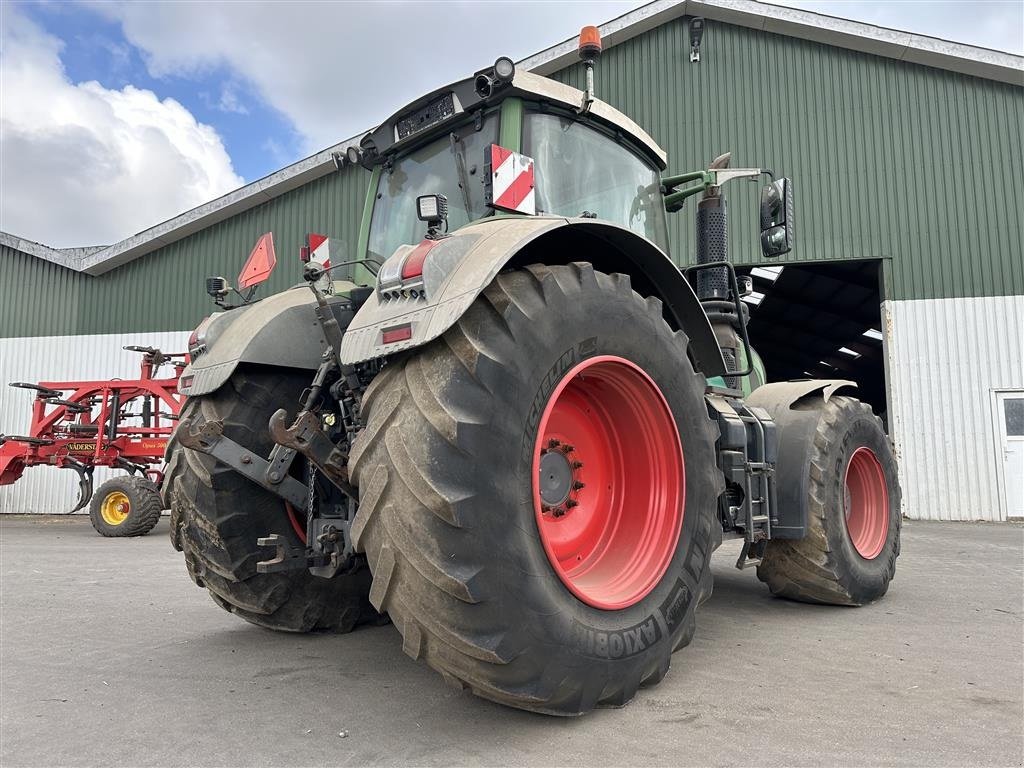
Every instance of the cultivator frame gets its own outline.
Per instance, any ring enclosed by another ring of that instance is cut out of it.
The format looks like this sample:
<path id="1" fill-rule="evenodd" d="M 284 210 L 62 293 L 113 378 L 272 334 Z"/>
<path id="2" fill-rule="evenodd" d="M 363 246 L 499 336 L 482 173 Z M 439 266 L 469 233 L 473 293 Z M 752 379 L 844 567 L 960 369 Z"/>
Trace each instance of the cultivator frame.
<path id="1" fill-rule="evenodd" d="M 122 348 L 142 354 L 139 379 L 88 380 L 38 383 L 14 382 L 8 386 L 36 391 L 28 435 L 0 435 L 0 485 L 10 485 L 17 481 L 29 466 L 50 466 L 73 469 L 79 476 L 80 497 L 70 512 L 85 508 L 93 494 L 93 471 L 96 466 L 116 467 L 146 476 L 159 486 L 162 481 L 163 454 L 184 400 L 178 389 L 179 376 L 188 361 L 185 353 L 167 354 L 156 348 L 130 345 Z M 173 367 L 173 376 L 156 378 L 160 368 L 168 364 Z"/>

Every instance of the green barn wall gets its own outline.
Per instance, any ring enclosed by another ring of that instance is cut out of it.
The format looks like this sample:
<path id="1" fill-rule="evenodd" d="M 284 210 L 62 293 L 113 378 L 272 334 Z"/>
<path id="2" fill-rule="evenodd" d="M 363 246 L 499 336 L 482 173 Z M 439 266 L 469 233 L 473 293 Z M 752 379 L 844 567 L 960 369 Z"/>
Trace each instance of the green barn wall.
<path id="1" fill-rule="evenodd" d="M 322 232 L 332 237 L 332 259 L 337 263 L 355 253 L 359 221 L 370 175 L 363 169 L 351 166 L 340 172 L 332 173 L 103 274 L 91 277 L 5 247 L 1 253 L 3 274 L 0 284 L 0 337 L 111 333 L 126 330 L 143 332 L 190 329 L 216 308 L 205 292 L 205 276 L 222 274 L 234 284 L 244 262 L 260 235 L 272 230 L 278 264 L 272 276 L 259 290 L 264 296 L 302 281 L 298 253 L 307 232 Z"/>
<path id="2" fill-rule="evenodd" d="M 596 95 L 632 117 L 667 149 L 670 173 L 704 168 L 718 153 L 733 151 L 733 167 L 767 167 L 794 179 L 797 234 L 795 250 L 776 263 L 869 258 L 886 258 L 887 298 L 911 299 L 1024 294 L 1024 257 L 1022 251 L 1024 88 L 742 27 L 707 21 L 699 63 L 689 62 L 688 19 L 678 19 L 607 50 L 596 65 Z M 757 241 L 758 185 L 732 181 L 728 186 L 732 260 L 746 264 L 762 262 Z M 694 200 L 681 213 L 670 216 L 670 240 L 674 258 L 685 263 L 692 253 Z M 576 87 L 583 87 L 583 67 L 577 64 L 553 76 Z"/>
<path id="3" fill-rule="evenodd" d="M 794 251 L 776 263 L 884 258 L 887 299 L 911 299 L 1024 294 L 1022 143 L 1024 88 L 712 21 L 707 22 L 700 64 L 689 63 L 688 21 L 680 18 L 607 50 L 596 67 L 597 94 L 642 124 L 669 152 L 669 172 L 703 168 L 718 153 L 732 150 L 734 167 L 764 165 L 795 180 L 797 238 Z M 273 230 L 279 265 L 264 291 L 277 291 L 299 280 L 297 252 L 307 231 L 327 232 L 354 255 L 369 173 L 348 166 L 104 274 L 89 277 L 7 248 L 0 251 L 0 337 L 190 329 L 214 307 L 202 289 L 205 276 L 220 273 L 233 281 L 259 234 Z M 755 233 L 758 185 L 735 181 L 728 186 L 733 260 L 743 265 L 761 262 Z M 692 249 L 694 201 L 669 219 L 672 254 L 679 263 L 689 262 Z M 582 87 L 582 68 L 576 64 L 553 77 Z"/>

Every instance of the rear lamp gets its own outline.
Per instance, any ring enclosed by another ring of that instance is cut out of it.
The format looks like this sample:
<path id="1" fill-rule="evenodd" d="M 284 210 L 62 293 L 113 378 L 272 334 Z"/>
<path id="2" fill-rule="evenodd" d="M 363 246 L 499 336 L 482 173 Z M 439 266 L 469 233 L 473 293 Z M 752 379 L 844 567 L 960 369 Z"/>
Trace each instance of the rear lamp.
<path id="1" fill-rule="evenodd" d="M 187 350 L 190 356 L 193 360 L 205 351 L 206 345 L 206 331 L 212 319 L 212 315 L 203 319 L 190 335 L 187 342 Z"/>
<path id="2" fill-rule="evenodd" d="M 445 195 L 441 194 L 435 194 L 433 195 L 425 195 L 417 197 L 417 215 L 420 220 L 426 222 L 441 222 L 447 218 L 447 200 Z"/>

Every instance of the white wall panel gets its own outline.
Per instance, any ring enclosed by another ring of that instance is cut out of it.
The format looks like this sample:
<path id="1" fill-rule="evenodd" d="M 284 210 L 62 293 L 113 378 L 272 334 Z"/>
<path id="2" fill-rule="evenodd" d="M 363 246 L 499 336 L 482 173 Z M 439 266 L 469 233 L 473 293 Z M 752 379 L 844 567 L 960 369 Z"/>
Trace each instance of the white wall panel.
<path id="1" fill-rule="evenodd" d="M 993 391 L 1024 388 L 1024 296 L 1003 297 L 888 301 L 882 304 L 890 401 L 889 421 L 900 469 L 904 514 L 915 519 L 956 520 L 1003 520 L 999 481 L 1002 456 L 993 419 Z"/>
<path id="2" fill-rule="evenodd" d="M 14 380 L 27 382 L 138 377 L 141 355 L 121 349 L 125 345 L 153 346 L 168 352 L 183 352 L 190 331 L 176 332 L 112 334 L 81 336 L 21 338 L 0 338 L 0 434 L 27 434 L 34 395 L 33 391 L 11 388 L 6 385 Z M 16 484 L 0 487 L 0 513 L 54 513 L 68 511 L 77 499 L 78 478 L 74 470 L 46 467 L 27 468 Z M 122 471 L 97 468 L 94 478 L 96 487 L 109 477 Z M 166 374 L 171 368 L 164 368 L 161 373 Z"/>

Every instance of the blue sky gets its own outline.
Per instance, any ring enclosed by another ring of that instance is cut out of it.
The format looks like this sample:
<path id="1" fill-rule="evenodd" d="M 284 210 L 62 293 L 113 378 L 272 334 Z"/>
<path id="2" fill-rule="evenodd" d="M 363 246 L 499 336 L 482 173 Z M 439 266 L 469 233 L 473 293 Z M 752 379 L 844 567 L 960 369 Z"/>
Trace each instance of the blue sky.
<path id="1" fill-rule="evenodd" d="M 162 98 L 171 98 L 181 103 L 201 122 L 215 127 L 232 159 L 235 171 L 247 181 L 255 180 L 303 156 L 303 142 L 286 116 L 269 106 L 247 81 L 223 65 L 177 75 L 169 73 L 157 78 L 149 74 L 141 51 L 126 39 L 120 23 L 96 13 L 90 6 L 74 3 L 22 3 L 23 12 L 64 43 L 61 59 L 69 80 L 77 83 L 94 80 L 109 89 L 118 90 L 129 84 L 152 91 Z"/>
<path id="2" fill-rule="evenodd" d="M 363 2 L 179 0 L 0 1 L 0 229 L 57 247 L 110 243 L 124 238 L 365 130 L 418 95 L 462 77 L 504 54 L 519 59 L 573 36 L 583 24 L 601 23 L 643 5 L 639 0 L 542 1 L 538 0 L 452 0 L 429 2 Z M 938 1 L 778 0 L 800 8 L 1018 53 L 1024 49 L 1024 2 L 1020 0 Z"/>

